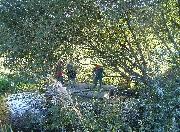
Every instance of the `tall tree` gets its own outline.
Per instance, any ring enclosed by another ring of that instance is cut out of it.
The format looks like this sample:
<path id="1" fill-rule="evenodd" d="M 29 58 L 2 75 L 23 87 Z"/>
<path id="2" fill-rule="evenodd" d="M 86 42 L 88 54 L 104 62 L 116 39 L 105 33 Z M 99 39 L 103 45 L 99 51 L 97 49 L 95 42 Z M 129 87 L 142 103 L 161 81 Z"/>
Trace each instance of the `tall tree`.
<path id="1" fill-rule="evenodd" d="M 88 56 L 98 58 L 105 65 L 109 67 L 127 80 L 133 80 L 151 85 L 152 83 L 152 72 L 157 72 L 153 68 L 156 63 L 152 63 L 156 57 L 161 58 L 161 55 L 157 56 L 155 52 L 160 47 L 170 52 L 174 51 L 172 49 L 178 50 L 179 46 L 177 36 L 178 32 L 177 25 L 179 25 L 178 16 L 178 7 L 173 12 L 172 7 L 176 7 L 177 3 L 176 1 L 147 0 L 141 1 L 112 1 L 82 0 L 78 1 L 66 0 L 68 1 L 60 0 L 55 1 L 37 0 L 32 1 L 18 0 L 2 0 L 0 8 L 1 28 L 1 52 L 8 60 L 6 63 L 9 68 L 18 70 L 23 69 L 28 69 L 32 71 L 32 73 L 50 72 L 53 64 L 61 57 L 67 58 L 73 56 L 73 52 L 76 52 L 75 47 L 83 51 L 88 51 Z M 173 17 L 169 15 L 173 13 Z M 169 8 L 165 8 L 166 5 Z M 177 26 L 174 29 L 173 26 Z"/>

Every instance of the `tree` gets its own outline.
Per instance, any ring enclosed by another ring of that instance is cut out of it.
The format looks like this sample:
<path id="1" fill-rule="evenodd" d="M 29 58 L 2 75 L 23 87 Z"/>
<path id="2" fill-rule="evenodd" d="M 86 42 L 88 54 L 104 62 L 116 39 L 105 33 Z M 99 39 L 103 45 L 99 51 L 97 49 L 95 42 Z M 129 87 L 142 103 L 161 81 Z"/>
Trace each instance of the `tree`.
<path id="1" fill-rule="evenodd" d="M 28 69 L 32 71 L 33 76 L 35 72 L 41 74 L 45 72 L 50 72 L 53 65 L 60 57 L 68 58 L 72 58 L 74 52 L 78 51 L 73 49 L 78 47 L 78 50 L 87 51 L 90 58 L 95 57 L 104 64 L 127 80 L 133 80 L 144 83 L 148 85 L 152 85 L 153 75 L 156 71 L 151 69 L 159 64 L 153 63 L 153 60 L 152 56 L 160 58 L 155 53 L 155 49 L 158 49 L 158 43 L 163 49 L 171 51 L 170 46 L 171 42 L 173 45 L 173 49 L 178 50 L 178 41 L 176 36 L 172 35 L 171 30 L 176 34 L 178 31 L 167 24 L 171 21 L 167 17 L 166 9 L 172 12 L 171 7 L 176 5 L 176 1 L 134 1 L 127 2 L 119 1 L 107 1 L 107 2 L 92 0 L 94 1 L 74 1 L 70 0 L 66 1 L 61 0 L 57 1 L 48 1 L 43 0 L 37 1 L 35 0 L 30 2 L 24 1 L 17 1 L 3 0 L 1 3 L 1 29 L 6 35 L 2 37 L 1 46 L 1 54 L 5 56 L 8 60 L 6 63 L 9 68 L 18 70 L 23 69 Z M 176 13 L 173 13 L 173 18 L 177 18 L 178 7 L 176 9 Z M 179 22 L 172 20 L 177 26 Z M 167 37 L 170 42 L 165 42 Z M 164 8 L 164 6 L 168 6 L 169 8 Z M 163 20 L 164 24 L 160 24 Z M 157 15 L 153 15 L 154 12 Z M 79 57 L 78 54 L 76 60 Z M 117 11 L 114 15 L 112 14 Z"/>

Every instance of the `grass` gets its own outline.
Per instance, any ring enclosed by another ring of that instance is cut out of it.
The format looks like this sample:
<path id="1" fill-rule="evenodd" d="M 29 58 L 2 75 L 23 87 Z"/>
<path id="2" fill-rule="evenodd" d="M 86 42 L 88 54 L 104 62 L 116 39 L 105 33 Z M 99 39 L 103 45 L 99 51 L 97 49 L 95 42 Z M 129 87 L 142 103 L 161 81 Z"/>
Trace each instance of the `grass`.
<path id="1" fill-rule="evenodd" d="M 5 126 L 3 125 L 8 124 L 8 118 L 7 120 L 8 115 L 7 106 L 6 106 L 4 98 L 5 98 L 5 97 L 1 95 L 0 98 L 0 105 L 1 103 L 0 108 L 0 127 Z"/>

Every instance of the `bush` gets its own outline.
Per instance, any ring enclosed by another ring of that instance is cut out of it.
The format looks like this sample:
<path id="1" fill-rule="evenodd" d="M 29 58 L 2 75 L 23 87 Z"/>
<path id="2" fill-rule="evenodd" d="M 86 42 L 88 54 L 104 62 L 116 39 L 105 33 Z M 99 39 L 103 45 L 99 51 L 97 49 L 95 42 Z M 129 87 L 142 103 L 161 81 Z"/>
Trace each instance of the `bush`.
<path id="1" fill-rule="evenodd" d="M 10 92 L 8 91 L 12 90 L 11 82 L 5 77 L 4 76 L 0 76 L 0 94 L 2 94 L 6 92 Z"/>
<path id="2" fill-rule="evenodd" d="M 4 97 L 2 96 L 0 96 L 0 132 L 1 132 L 1 128 L 2 130 L 5 126 L 3 125 L 8 124 L 8 121 L 9 123 L 7 116 L 8 118 L 8 114 L 7 105 L 5 104 Z"/>

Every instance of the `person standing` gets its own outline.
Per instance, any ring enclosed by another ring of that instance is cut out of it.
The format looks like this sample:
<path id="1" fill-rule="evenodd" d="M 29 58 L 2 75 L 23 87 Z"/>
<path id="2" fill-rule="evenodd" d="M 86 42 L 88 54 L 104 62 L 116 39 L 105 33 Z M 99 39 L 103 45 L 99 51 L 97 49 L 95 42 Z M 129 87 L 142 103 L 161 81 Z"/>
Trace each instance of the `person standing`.
<path id="1" fill-rule="evenodd" d="M 103 75 L 104 73 L 105 75 L 103 67 L 97 64 L 96 64 L 95 68 L 93 70 L 93 77 L 94 89 L 97 85 L 99 81 L 100 89 L 102 87 L 102 83 Z"/>
<path id="2" fill-rule="evenodd" d="M 76 75 L 76 73 L 77 75 L 76 70 L 73 64 L 72 63 L 68 63 L 67 66 L 67 74 L 69 83 L 71 87 L 75 87 Z"/>
<path id="3" fill-rule="evenodd" d="M 62 61 L 59 61 L 56 66 L 55 72 L 55 76 L 56 80 L 62 83 L 63 84 L 64 84 L 64 80 L 63 75 L 64 77 L 63 68 L 64 65 Z"/>

